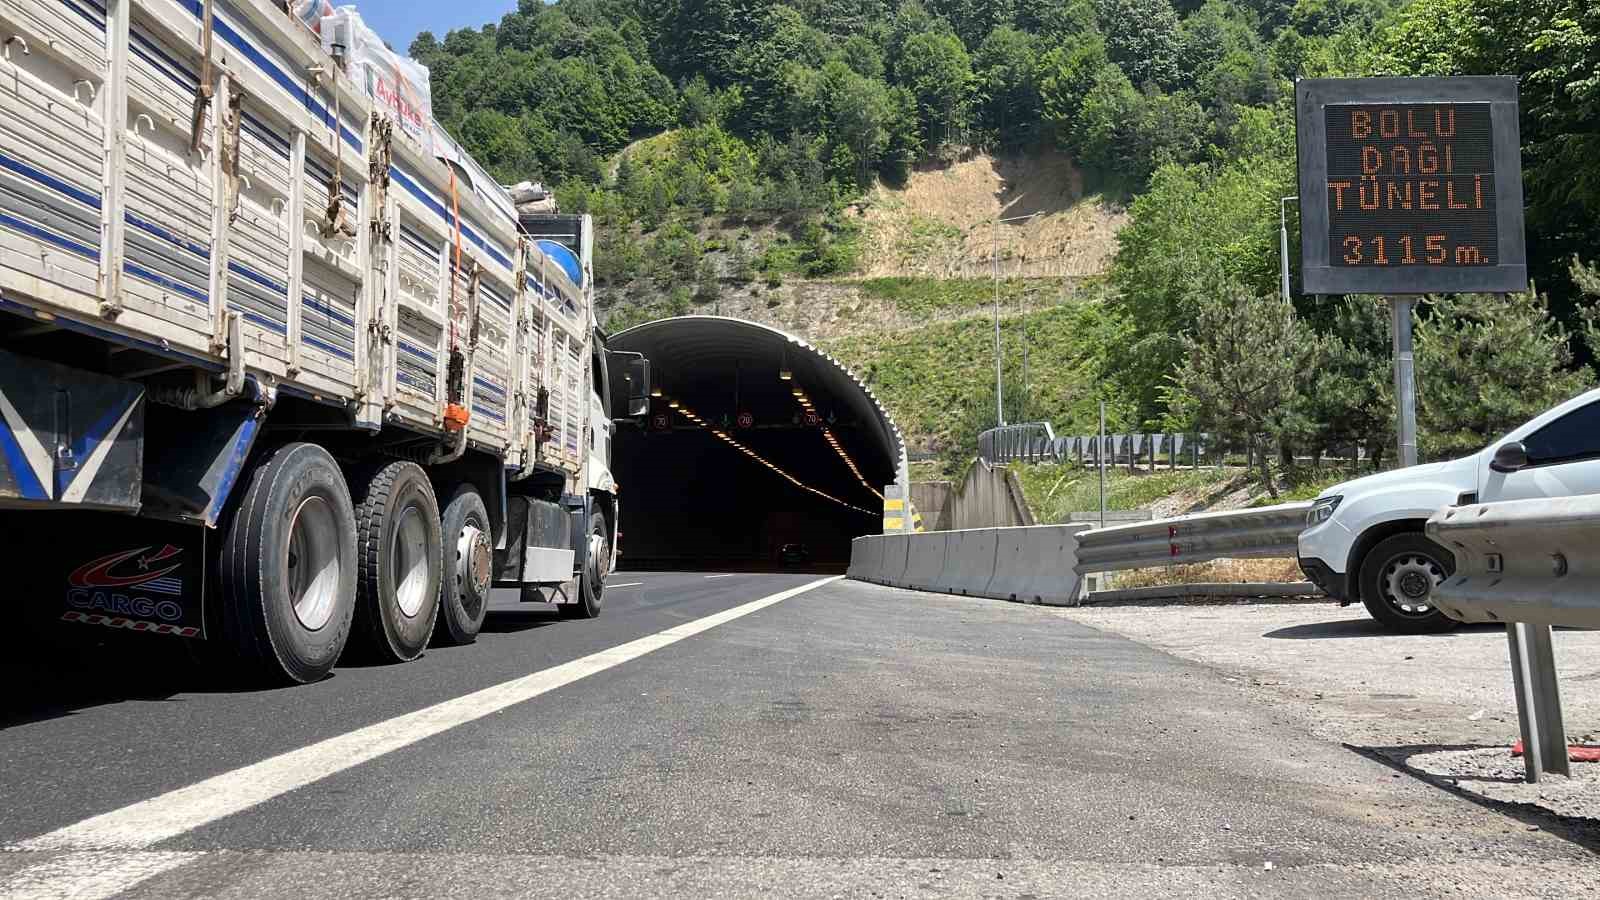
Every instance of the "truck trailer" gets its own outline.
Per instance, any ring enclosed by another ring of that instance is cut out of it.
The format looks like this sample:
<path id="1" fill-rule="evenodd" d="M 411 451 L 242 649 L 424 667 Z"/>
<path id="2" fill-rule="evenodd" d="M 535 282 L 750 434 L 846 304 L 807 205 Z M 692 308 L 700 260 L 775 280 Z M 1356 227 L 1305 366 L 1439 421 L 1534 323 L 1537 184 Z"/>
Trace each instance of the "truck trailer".
<path id="1" fill-rule="evenodd" d="M 566 616 L 597 616 L 618 549 L 617 485 L 609 467 L 612 428 L 645 412 L 649 362 L 607 351 L 592 304 L 592 224 L 586 216 L 542 216 L 541 230 L 523 228 L 509 196 L 444 131 L 385 100 L 383 86 L 271 0 L 9 0 L 0 10 L 0 530 L 32 618 L 59 630 L 110 628 L 199 643 L 277 682 L 310 682 L 325 676 L 348 648 L 382 660 L 409 661 L 431 643 L 470 643 L 483 623 L 492 586 L 521 588 L 523 599 L 553 601 Z"/>

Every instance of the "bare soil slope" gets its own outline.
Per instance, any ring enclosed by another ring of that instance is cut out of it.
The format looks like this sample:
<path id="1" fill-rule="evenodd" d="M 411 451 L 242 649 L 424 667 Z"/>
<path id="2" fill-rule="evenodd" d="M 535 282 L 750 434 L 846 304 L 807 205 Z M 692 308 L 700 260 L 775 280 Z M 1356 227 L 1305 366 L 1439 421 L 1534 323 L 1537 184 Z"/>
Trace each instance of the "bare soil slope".
<path id="1" fill-rule="evenodd" d="M 1016 277 L 1087 277 L 1105 272 L 1116 249 L 1115 234 L 1127 218 L 1125 210 L 1096 195 L 1085 196 L 1082 176 L 1066 156 L 1053 152 L 1003 159 L 981 153 L 948 166 L 926 166 L 914 172 L 903 188 L 878 187 L 864 202 L 867 231 L 864 276 L 982 277 L 991 275 L 997 243 L 1001 275 Z M 1003 223 L 996 233 L 995 220 L 1032 216 L 1028 220 Z"/>

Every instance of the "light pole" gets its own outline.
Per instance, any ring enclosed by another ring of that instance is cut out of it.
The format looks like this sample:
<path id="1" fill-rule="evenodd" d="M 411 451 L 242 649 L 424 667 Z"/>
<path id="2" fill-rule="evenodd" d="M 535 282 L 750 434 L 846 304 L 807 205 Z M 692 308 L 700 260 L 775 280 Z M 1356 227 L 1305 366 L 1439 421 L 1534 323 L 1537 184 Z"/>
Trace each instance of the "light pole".
<path id="1" fill-rule="evenodd" d="M 1001 223 L 1025 222 L 1042 214 L 1041 213 L 1006 218 L 996 217 L 994 221 L 992 249 L 992 271 L 994 295 L 993 301 L 994 311 L 994 344 L 996 392 L 997 426 L 1004 426 L 1002 359 L 1000 279 L 999 253 L 998 248 Z"/>

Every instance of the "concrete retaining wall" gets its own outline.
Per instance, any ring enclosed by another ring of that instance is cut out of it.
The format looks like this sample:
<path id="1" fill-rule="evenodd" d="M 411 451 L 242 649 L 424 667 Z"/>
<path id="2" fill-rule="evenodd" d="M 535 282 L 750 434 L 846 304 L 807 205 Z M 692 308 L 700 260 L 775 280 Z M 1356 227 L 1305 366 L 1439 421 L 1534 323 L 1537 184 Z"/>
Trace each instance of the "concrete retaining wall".
<path id="1" fill-rule="evenodd" d="M 1073 535 L 1087 526 L 1079 524 L 976 529 L 906 535 L 868 535 L 853 541 L 849 577 L 892 586 L 1051 605 L 1076 605 L 1080 599 L 1081 579 L 1074 572 L 1076 541 Z"/>

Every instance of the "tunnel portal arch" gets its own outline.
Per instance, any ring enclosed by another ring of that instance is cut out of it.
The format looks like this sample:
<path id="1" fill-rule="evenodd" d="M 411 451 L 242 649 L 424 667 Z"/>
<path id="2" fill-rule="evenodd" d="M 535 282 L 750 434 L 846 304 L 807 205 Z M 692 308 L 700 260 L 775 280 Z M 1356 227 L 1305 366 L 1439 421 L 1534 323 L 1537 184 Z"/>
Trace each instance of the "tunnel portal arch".
<path id="1" fill-rule="evenodd" d="M 900 432 L 868 386 L 834 358 L 800 337 L 757 322 L 719 316 L 687 316 L 651 321 L 616 333 L 607 341 L 611 349 L 641 353 L 651 361 L 653 389 L 650 412 L 642 427 L 620 426 L 613 445 L 613 466 L 620 488 L 623 563 L 629 567 L 840 567 L 848 561 L 850 537 L 884 530 L 884 497 L 903 497 L 907 479 L 905 446 Z"/>

